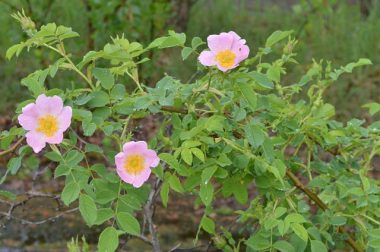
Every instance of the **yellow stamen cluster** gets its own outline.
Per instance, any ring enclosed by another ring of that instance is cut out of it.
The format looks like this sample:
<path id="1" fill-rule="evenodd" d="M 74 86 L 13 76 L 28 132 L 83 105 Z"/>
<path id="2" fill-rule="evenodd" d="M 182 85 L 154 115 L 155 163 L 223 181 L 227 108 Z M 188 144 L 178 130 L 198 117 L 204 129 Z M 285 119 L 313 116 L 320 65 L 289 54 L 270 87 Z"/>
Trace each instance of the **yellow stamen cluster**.
<path id="1" fill-rule="evenodd" d="M 56 117 L 52 115 L 47 115 L 39 118 L 37 124 L 38 122 L 38 126 L 36 130 L 36 131 L 41 133 L 45 135 L 47 137 L 52 137 L 58 130 L 58 121 Z"/>
<path id="2" fill-rule="evenodd" d="M 130 174 L 136 175 L 140 173 L 141 173 L 144 168 L 145 161 L 143 156 L 141 155 L 128 155 L 126 159 L 125 158 L 124 166 L 125 170 Z"/>
<path id="3" fill-rule="evenodd" d="M 236 54 L 230 50 L 223 50 L 225 51 L 221 51 L 216 54 L 215 59 L 218 63 L 221 66 L 225 68 L 230 68 L 235 64 Z"/>

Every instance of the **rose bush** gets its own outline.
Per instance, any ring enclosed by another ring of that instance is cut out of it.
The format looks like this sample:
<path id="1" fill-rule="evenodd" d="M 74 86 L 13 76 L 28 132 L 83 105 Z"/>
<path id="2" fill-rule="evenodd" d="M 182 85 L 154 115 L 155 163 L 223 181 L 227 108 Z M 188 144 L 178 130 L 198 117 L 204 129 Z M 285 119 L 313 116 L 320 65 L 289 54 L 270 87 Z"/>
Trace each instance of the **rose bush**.
<path id="1" fill-rule="evenodd" d="M 380 190 L 378 181 L 370 177 L 375 157 L 380 151 L 379 121 L 368 124 L 364 120 L 353 119 L 345 123 L 334 121 L 335 107 L 323 101 L 323 96 L 342 73 L 350 73 L 357 67 L 371 64 L 370 60 L 362 59 L 335 69 L 329 61 L 313 61 L 297 83 L 286 83 L 286 70 L 297 62 L 294 50 L 297 42 L 292 36 L 292 31 L 276 31 L 269 36 L 263 48 L 249 45 L 233 31 L 209 36 L 206 42 L 209 49 L 199 52 L 206 44 L 198 36 L 187 42 L 186 34 L 169 31 L 168 36 L 157 38 L 145 47 L 122 36 L 117 36 L 101 50 L 87 52 L 77 64 L 72 60 L 76 57 L 65 50 L 65 40 L 80 36 L 69 28 L 51 23 L 38 28 L 30 18 L 20 13 L 15 16 L 29 38 L 7 49 L 7 59 L 19 55 L 24 49 L 43 48 L 56 53 L 56 60 L 48 68 L 35 71 L 20 82 L 30 90 L 32 98 L 18 105 L 19 125 L 1 133 L 1 147 L 15 149 L 12 140 L 27 138 L 27 143 L 34 150 L 57 164 L 54 173 L 54 178 L 64 180 L 61 198 L 65 205 L 77 205 L 88 226 L 101 225 L 104 229 L 99 238 L 98 251 L 116 251 L 120 240 L 133 235 L 151 244 L 154 251 L 161 251 L 159 240 L 160 227 L 155 227 L 153 216 L 155 203 L 170 207 L 170 193 L 191 193 L 196 196 L 194 203 L 205 210 L 194 242 L 202 231 L 209 234 L 215 248 L 225 251 L 309 251 L 318 252 L 339 249 L 361 251 L 377 251 L 380 247 Z M 142 82 L 139 77 L 139 65 L 150 64 L 146 52 L 179 46 L 183 60 L 199 61 L 197 74 L 184 84 L 178 78 L 166 75 L 154 85 Z M 160 120 L 158 129 L 148 143 L 135 138 L 129 125 L 131 121 L 147 117 L 154 115 Z M 55 78 L 62 71 L 73 71 L 78 77 L 67 90 L 47 89 L 44 84 L 46 78 Z M 16 174 L 24 158 L 34 154 L 27 145 L 19 148 L 16 156 L 9 161 L 7 171 L 1 181 L 10 173 Z M 228 212 L 217 211 L 213 204 L 220 198 L 232 198 L 236 202 Z M 235 216 L 235 222 L 223 227 L 217 217 L 225 214 Z M 82 140 L 95 134 L 102 139 L 100 147 Z M 127 91 L 123 82 L 136 83 L 136 90 Z M 16 200 L 11 193 L 2 191 L 2 195 L 10 200 Z M 372 113 L 377 112 L 379 105 L 369 104 Z M 303 90 L 306 98 L 298 98 Z"/>

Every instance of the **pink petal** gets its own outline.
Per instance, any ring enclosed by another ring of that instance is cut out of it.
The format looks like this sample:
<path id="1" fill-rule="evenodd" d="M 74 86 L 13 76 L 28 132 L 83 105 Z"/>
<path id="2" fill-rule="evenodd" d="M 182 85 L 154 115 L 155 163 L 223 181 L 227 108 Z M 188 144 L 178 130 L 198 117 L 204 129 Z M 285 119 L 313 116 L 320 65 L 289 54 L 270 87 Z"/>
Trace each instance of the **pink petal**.
<path id="1" fill-rule="evenodd" d="M 234 44 L 232 50 L 237 56 L 237 63 L 239 63 L 247 58 L 248 58 L 249 53 L 250 51 L 248 46 L 244 44 L 240 41 L 239 41 L 235 43 Z"/>
<path id="2" fill-rule="evenodd" d="M 123 147 L 123 151 L 124 153 L 129 155 L 130 154 L 141 154 L 146 151 L 148 147 L 147 148 L 147 143 L 144 141 L 140 141 L 134 142 L 136 141 L 132 141 L 125 143 Z"/>
<path id="3" fill-rule="evenodd" d="M 36 103 L 37 107 L 40 113 L 40 115 L 50 114 L 54 115 L 58 115 L 61 111 L 63 107 L 63 103 L 62 99 L 58 96 L 48 97 L 44 94 L 42 94 L 37 98 Z"/>
<path id="4" fill-rule="evenodd" d="M 230 34 L 236 42 L 237 39 L 237 41 L 241 39 L 241 37 L 233 31 L 231 31 L 227 33 Z"/>
<path id="5" fill-rule="evenodd" d="M 230 34 L 226 33 L 222 33 L 218 35 L 209 35 L 207 39 L 208 45 L 208 46 L 213 52 L 217 52 L 231 49 L 232 44 L 234 40 L 234 37 Z"/>
<path id="6" fill-rule="evenodd" d="M 125 156 L 123 152 L 118 153 L 115 157 L 115 163 L 117 168 L 119 169 L 123 169 L 124 164 Z"/>
<path id="7" fill-rule="evenodd" d="M 135 188 L 138 188 L 142 186 L 148 179 L 151 173 L 151 169 L 149 168 L 145 169 L 140 173 L 141 174 L 136 175 L 134 180 L 132 184 Z"/>
<path id="8" fill-rule="evenodd" d="M 227 68 L 223 67 L 218 64 L 217 63 L 217 68 L 222 71 L 225 72 L 238 66 L 236 65 L 238 64 L 236 64 L 231 67 Z"/>
<path id="9" fill-rule="evenodd" d="M 146 163 L 146 167 L 155 167 L 159 164 L 160 160 L 155 151 L 153 150 L 146 150 L 143 155 Z"/>
<path id="10" fill-rule="evenodd" d="M 63 131 L 67 130 L 69 127 L 71 123 L 72 113 L 72 109 L 70 106 L 66 106 L 60 111 L 62 112 L 58 115 L 59 125 L 59 129 Z"/>
<path id="11" fill-rule="evenodd" d="M 27 143 L 31 148 L 32 146 L 33 151 L 36 153 L 40 152 L 46 145 L 45 137 L 43 134 L 33 131 L 29 131 L 26 135 L 26 139 Z"/>
<path id="12" fill-rule="evenodd" d="M 22 115 L 21 113 L 18 117 L 19 124 L 26 130 L 33 130 L 37 127 L 37 123 L 38 113 L 36 106 L 34 103 L 30 103 L 32 104 L 29 104 L 22 109 Z"/>
<path id="13" fill-rule="evenodd" d="M 213 52 L 209 51 L 206 50 L 202 52 L 201 53 L 198 58 L 199 61 L 202 65 L 207 66 L 211 66 L 216 65 L 215 56 Z"/>
<path id="14" fill-rule="evenodd" d="M 135 179 L 135 176 L 129 174 L 122 169 L 118 169 L 118 167 L 116 170 L 120 178 L 125 182 L 130 184 L 134 184 L 133 183 Z"/>
<path id="15" fill-rule="evenodd" d="M 52 144 L 60 144 L 63 140 L 63 133 L 62 131 L 58 131 L 51 137 L 46 138 L 46 142 Z"/>

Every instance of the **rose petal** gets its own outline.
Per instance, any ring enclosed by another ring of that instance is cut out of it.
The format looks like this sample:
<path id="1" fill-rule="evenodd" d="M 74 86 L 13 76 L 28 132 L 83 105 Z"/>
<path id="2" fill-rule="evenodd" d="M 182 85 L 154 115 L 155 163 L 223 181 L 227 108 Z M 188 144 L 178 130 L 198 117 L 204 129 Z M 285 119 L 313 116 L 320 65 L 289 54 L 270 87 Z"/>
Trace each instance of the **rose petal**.
<path id="1" fill-rule="evenodd" d="M 36 103 L 37 107 L 39 111 L 40 115 L 50 114 L 54 115 L 58 115 L 62 110 L 63 106 L 63 102 L 61 98 L 59 96 L 47 97 L 46 95 L 42 94 L 37 98 Z"/>
<path id="2" fill-rule="evenodd" d="M 208 45 L 212 52 L 216 53 L 217 52 L 225 50 L 230 50 L 233 42 L 234 41 L 233 36 L 227 33 L 222 33 L 218 35 L 209 35 L 207 39 Z"/>
<path id="3" fill-rule="evenodd" d="M 125 170 L 117 168 L 116 170 L 120 178 L 125 182 L 131 184 L 133 184 L 134 180 L 135 180 L 135 176 L 133 175 L 128 174 Z"/>
<path id="4" fill-rule="evenodd" d="M 31 148 L 32 146 L 33 151 L 36 153 L 40 152 L 46 145 L 46 142 L 45 137 L 43 134 L 33 131 L 29 131 L 26 135 L 26 139 L 27 143 Z"/>
<path id="5" fill-rule="evenodd" d="M 125 144 L 124 143 L 123 150 L 124 154 L 137 154 L 142 153 L 146 151 L 148 147 L 147 148 L 147 143 L 144 141 L 140 141 L 134 142 L 136 141 L 131 141 Z"/>
<path id="6" fill-rule="evenodd" d="M 46 138 L 46 142 L 52 144 L 60 144 L 63 140 L 63 133 L 62 131 L 58 131 L 51 137 Z"/>
<path id="7" fill-rule="evenodd" d="M 141 174 L 136 175 L 132 184 L 135 188 L 138 188 L 142 186 L 148 179 L 151 173 L 151 169 L 149 168 L 145 169 L 140 173 Z"/>
<path id="8" fill-rule="evenodd" d="M 148 167 L 155 167 L 159 164 L 160 160 L 155 151 L 153 150 L 149 150 L 149 149 L 145 151 L 143 155 L 145 159 L 146 165 Z"/>
<path id="9" fill-rule="evenodd" d="M 72 115 L 72 108 L 69 106 L 65 106 L 61 111 L 61 112 L 58 116 L 59 125 L 59 129 L 63 131 L 67 130 L 70 127 Z"/>
<path id="10" fill-rule="evenodd" d="M 244 60 L 249 57 L 248 56 L 250 51 L 248 46 L 244 44 L 240 41 L 233 45 L 232 51 L 237 55 L 237 64 Z"/>
<path id="11" fill-rule="evenodd" d="M 202 65 L 207 66 L 211 66 L 216 65 L 215 54 L 210 51 L 204 50 L 206 51 L 201 52 L 201 53 L 198 58 L 199 61 Z"/>
<path id="12" fill-rule="evenodd" d="M 18 120 L 20 125 L 26 130 L 33 130 L 37 127 L 37 123 L 38 113 L 36 106 L 34 103 L 30 103 L 32 104 L 29 104 L 22 109 L 22 114 L 18 116 Z"/>

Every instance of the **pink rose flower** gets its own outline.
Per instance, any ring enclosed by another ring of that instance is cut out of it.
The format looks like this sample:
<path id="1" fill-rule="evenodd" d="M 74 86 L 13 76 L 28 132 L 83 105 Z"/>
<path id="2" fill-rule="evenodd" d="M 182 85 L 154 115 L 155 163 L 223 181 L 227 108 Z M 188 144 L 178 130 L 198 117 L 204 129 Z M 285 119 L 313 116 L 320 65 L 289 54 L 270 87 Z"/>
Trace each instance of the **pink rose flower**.
<path id="1" fill-rule="evenodd" d="M 118 153 L 115 157 L 116 170 L 121 179 L 127 183 L 132 184 L 136 188 L 141 187 L 144 182 L 147 181 L 151 173 L 150 167 L 155 167 L 159 164 L 160 160 L 155 151 L 148 149 L 146 141 L 131 141 L 124 144 L 123 148 L 123 152 Z"/>
<path id="2" fill-rule="evenodd" d="M 63 140 L 63 134 L 69 127 L 71 123 L 72 112 L 72 108 L 68 106 L 63 107 L 63 100 L 58 96 L 48 97 L 43 94 L 37 97 L 36 102 L 26 105 L 22 110 L 22 114 L 18 116 L 19 124 L 27 131 L 26 138 L 27 143 L 33 150 L 36 153 L 40 152 L 46 145 L 46 143 L 53 144 L 60 144 Z"/>
<path id="3" fill-rule="evenodd" d="M 246 44 L 246 40 L 243 39 L 233 31 L 227 33 L 223 32 L 218 35 L 212 35 L 208 36 L 207 41 L 208 46 L 210 50 L 205 50 L 199 55 L 198 59 L 202 65 L 207 66 L 212 66 L 217 65 L 218 69 L 224 72 L 230 69 L 236 68 L 239 64 L 239 63 L 247 58 L 249 54 L 249 48 Z"/>

